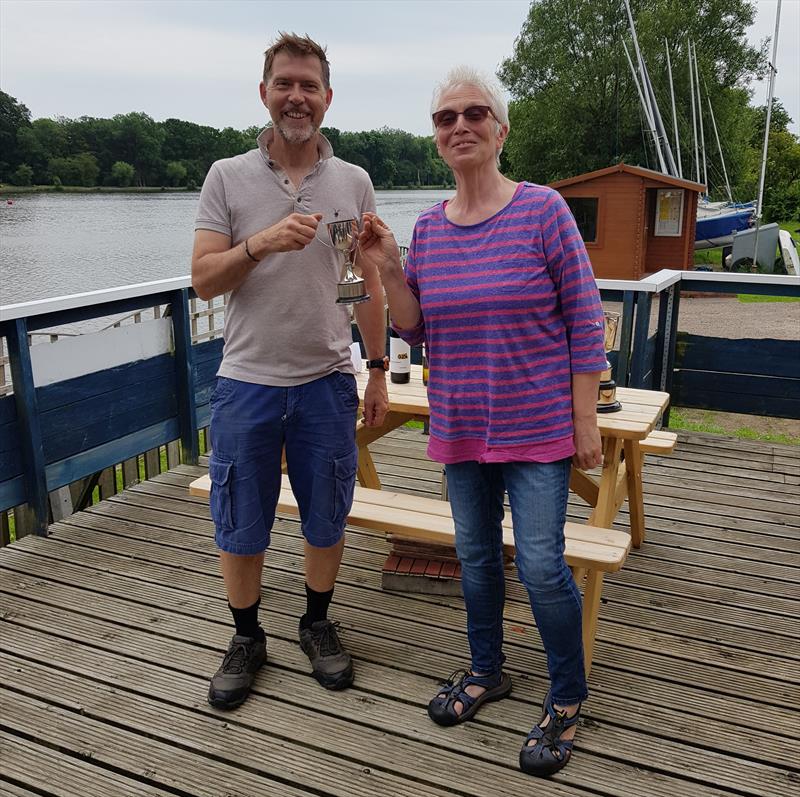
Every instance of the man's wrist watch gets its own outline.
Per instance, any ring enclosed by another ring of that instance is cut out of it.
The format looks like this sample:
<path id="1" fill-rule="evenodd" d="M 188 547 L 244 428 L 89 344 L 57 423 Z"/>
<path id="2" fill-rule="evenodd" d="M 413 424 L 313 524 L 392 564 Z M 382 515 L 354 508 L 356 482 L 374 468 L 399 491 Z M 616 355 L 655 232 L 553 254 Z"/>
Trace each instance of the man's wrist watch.
<path id="1" fill-rule="evenodd" d="M 389 356 L 384 356 L 383 358 L 367 360 L 366 365 L 366 369 L 379 369 L 383 371 L 389 371 Z"/>

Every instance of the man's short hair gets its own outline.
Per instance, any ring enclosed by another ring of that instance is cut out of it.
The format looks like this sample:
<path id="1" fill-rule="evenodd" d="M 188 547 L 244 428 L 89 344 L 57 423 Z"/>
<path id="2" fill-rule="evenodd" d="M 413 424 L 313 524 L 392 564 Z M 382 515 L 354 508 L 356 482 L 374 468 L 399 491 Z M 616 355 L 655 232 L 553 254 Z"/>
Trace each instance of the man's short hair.
<path id="1" fill-rule="evenodd" d="M 293 33 L 279 32 L 279 36 L 264 53 L 265 57 L 263 76 L 264 85 L 268 84 L 269 77 L 275 57 L 282 52 L 301 57 L 310 55 L 315 56 L 320 60 L 324 87 L 327 91 L 330 87 L 330 65 L 327 59 L 325 49 L 314 41 L 308 36 L 300 36 Z"/>

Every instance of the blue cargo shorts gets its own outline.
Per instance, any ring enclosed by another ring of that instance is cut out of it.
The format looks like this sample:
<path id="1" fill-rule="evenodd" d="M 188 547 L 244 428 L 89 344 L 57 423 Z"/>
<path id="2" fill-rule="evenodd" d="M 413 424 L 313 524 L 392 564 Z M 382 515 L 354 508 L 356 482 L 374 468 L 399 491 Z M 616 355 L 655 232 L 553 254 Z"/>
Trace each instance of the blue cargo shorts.
<path id="1" fill-rule="evenodd" d="M 221 550 L 232 554 L 249 555 L 264 552 L 269 545 L 281 483 L 281 457 L 285 445 L 288 476 L 299 507 L 303 536 L 313 547 L 330 547 L 342 538 L 347 517 L 352 505 L 357 464 L 355 430 L 358 401 L 355 376 L 334 371 L 325 377 L 294 387 L 272 387 L 220 377 L 212 394 L 210 431 L 212 451 L 209 464 L 211 484 L 210 505 L 215 527 L 215 540 Z"/>

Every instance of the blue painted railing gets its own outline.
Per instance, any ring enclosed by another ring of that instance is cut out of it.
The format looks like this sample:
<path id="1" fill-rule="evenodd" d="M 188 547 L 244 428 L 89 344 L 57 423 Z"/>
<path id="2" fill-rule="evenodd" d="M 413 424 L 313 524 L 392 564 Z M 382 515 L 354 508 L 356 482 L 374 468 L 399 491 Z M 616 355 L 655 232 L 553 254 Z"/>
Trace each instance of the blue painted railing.
<path id="1" fill-rule="evenodd" d="M 189 305 L 193 297 L 188 277 L 0 308 L 0 336 L 6 339 L 14 393 L 0 398 L 0 511 L 26 504 L 28 527 L 40 535 L 47 532 L 50 492 L 165 443 L 180 439 L 182 462 L 198 462 L 198 431 L 209 423 L 211 391 L 222 352 L 222 339 L 192 343 Z M 678 343 L 678 322 L 681 291 L 717 294 L 727 292 L 800 297 L 800 282 L 797 278 L 663 271 L 641 282 L 598 280 L 604 300 L 623 303 L 618 350 L 612 356 L 617 384 L 671 391 L 675 404 L 800 418 L 800 370 L 797 341 L 730 341 L 692 336 Z M 29 333 L 156 306 L 168 306 L 173 344 L 171 350 L 49 384 L 35 385 Z M 654 303 L 659 308 L 654 334 L 650 332 Z"/>

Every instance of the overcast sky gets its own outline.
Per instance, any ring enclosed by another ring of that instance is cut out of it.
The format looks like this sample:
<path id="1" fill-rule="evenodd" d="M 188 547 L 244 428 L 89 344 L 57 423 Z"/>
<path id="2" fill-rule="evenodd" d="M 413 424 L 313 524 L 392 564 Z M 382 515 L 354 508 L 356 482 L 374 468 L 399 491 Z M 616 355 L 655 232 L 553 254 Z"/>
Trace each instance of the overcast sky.
<path id="1" fill-rule="evenodd" d="M 324 123 L 345 130 L 366 130 L 387 126 L 429 135 L 428 105 L 433 85 L 456 63 L 468 63 L 493 73 L 505 57 L 510 56 L 530 3 L 526 0 L 255 0 L 249 2 L 184 0 L 177 2 L 94 0 L 90 1 L 0 0 L 0 88 L 27 105 L 34 117 L 105 117 L 142 110 L 157 120 L 175 117 L 220 128 L 230 126 L 238 129 L 265 122 L 265 112 L 257 95 L 265 48 L 279 29 L 306 33 L 327 46 L 335 98 Z M 783 0 L 776 93 L 793 118 L 792 132 L 800 131 L 800 0 Z M 754 45 L 773 34 L 777 0 L 759 0 L 757 21 L 749 33 Z M 758 86 L 753 102 L 764 104 L 766 89 Z"/>

